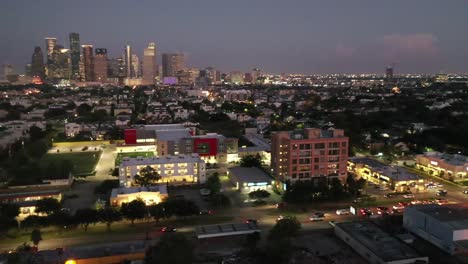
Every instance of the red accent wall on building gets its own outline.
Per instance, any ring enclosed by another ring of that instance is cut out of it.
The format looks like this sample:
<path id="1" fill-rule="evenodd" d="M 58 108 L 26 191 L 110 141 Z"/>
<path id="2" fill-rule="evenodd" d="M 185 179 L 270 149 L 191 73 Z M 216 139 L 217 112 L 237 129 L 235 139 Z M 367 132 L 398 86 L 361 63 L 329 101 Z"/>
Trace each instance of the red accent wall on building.
<path id="1" fill-rule="evenodd" d="M 201 156 L 216 156 L 217 154 L 217 139 L 215 138 L 198 138 L 194 139 L 194 148 L 192 152 L 197 153 Z"/>
<path id="2" fill-rule="evenodd" d="M 125 144 L 129 145 L 136 144 L 137 142 L 137 130 L 135 129 L 126 129 L 124 132 L 124 134 Z"/>

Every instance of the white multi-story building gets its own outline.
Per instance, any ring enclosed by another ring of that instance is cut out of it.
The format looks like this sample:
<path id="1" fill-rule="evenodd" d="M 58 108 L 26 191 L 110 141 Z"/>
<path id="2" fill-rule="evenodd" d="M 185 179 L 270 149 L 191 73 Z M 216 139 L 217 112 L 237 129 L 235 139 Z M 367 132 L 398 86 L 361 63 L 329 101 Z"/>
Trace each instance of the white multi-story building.
<path id="1" fill-rule="evenodd" d="M 129 157 L 123 158 L 121 165 L 119 167 L 119 175 L 120 185 L 128 187 L 132 186 L 134 182 L 134 176 L 139 174 L 141 169 L 147 166 L 154 168 L 157 173 L 161 176 L 160 182 L 198 183 L 204 183 L 206 180 L 206 172 L 205 163 L 198 154 L 192 154 L 188 155 L 169 156 L 151 157 L 143 157 L 131 158 Z"/>

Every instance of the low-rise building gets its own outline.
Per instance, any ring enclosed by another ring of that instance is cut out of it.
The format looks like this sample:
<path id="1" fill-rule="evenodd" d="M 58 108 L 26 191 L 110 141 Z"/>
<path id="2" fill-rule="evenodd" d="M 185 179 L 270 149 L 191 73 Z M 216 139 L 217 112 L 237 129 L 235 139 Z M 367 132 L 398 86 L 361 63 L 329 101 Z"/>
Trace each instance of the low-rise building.
<path id="1" fill-rule="evenodd" d="M 356 176 L 361 177 L 371 182 L 384 186 L 386 186 L 395 191 L 405 191 L 412 190 L 418 192 L 424 190 L 424 179 L 402 167 L 394 166 L 390 166 L 371 158 L 363 157 L 353 157 L 348 160 L 348 171 L 356 174 Z"/>
<path id="2" fill-rule="evenodd" d="M 409 231 L 415 234 L 438 247 L 442 250 L 450 254 L 464 253 L 464 254 L 468 253 L 468 204 L 458 205 L 447 205 L 441 206 L 433 204 L 431 205 L 422 205 L 410 206 L 405 209 L 403 217 L 403 226 Z"/>
<path id="3" fill-rule="evenodd" d="M 168 196 L 167 188 L 166 184 L 159 184 L 161 185 L 142 187 L 121 187 L 112 189 L 110 200 L 110 204 L 113 206 L 120 206 L 124 203 L 128 203 L 134 200 L 141 199 L 147 205 L 157 204 L 165 200 Z"/>
<path id="4" fill-rule="evenodd" d="M 228 174 L 230 181 L 234 184 L 236 189 L 242 192 L 247 193 L 258 190 L 271 190 L 274 183 L 274 179 L 258 168 L 254 167 L 234 167 L 228 169 Z"/>
<path id="5" fill-rule="evenodd" d="M 357 222 L 346 222 L 333 224 L 335 235 L 342 240 L 366 260 L 370 263 L 395 264 L 412 264 L 420 261 L 423 263 L 428 263 L 429 259 L 427 256 L 421 256 L 413 249 L 396 238 L 383 231 L 375 224 L 369 221 L 361 221 Z"/>
<path id="6" fill-rule="evenodd" d="M 462 155 L 456 154 L 453 155 L 444 153 L 436 152 L 428 152 L 416 156 L 416 168 L 426 172 L 432 175 L 442 177 L 449 180 L 458 181 L 463 181 L 467 180 L 468 176 L 468 157 Z"/>
<path id="7" fill-rule="evenodd" d="M 198 154 L 192 154 L 188 155 L 169 156 L 153 157 L 140 157 L 134 158 L 126 157 L 122 159 L 122 163 L 119 167 L 119 175 L 120 185 L 123 186 L 130 187 L 134 185 L 134 176 L 138 174 L 142 168 L 149 166 L 155 169 L 155 170 L 161 177 L 161 182 L 182 183 L 204 183 L 206 180 L 206 172 L 205 163 Z"/>

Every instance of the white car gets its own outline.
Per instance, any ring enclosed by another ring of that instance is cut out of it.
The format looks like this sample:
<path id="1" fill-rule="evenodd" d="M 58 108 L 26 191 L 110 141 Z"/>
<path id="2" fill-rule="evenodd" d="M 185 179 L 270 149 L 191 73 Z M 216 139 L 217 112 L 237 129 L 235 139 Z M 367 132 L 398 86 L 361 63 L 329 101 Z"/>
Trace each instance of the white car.
<path id="1" fill-rule="evenodd" d="M 320 212 L 319 212 L 312 214 L 312 216 L 308 219 L 311 221 L 323 221 L 325 217 L 325 214 Z"/>
<path id="2" fill-rule="evenodd" d="M 338 209 L 337 211 L 336 209 L 336 214 L 339 215 L 347 215 L 351 212 L 347 209 Z"/>
<path id="3" fill-rule="evenodd" d="M 412 194 L 405 194 L 403 197 L 407 199 L 415 198 L 416 197 Z"/>

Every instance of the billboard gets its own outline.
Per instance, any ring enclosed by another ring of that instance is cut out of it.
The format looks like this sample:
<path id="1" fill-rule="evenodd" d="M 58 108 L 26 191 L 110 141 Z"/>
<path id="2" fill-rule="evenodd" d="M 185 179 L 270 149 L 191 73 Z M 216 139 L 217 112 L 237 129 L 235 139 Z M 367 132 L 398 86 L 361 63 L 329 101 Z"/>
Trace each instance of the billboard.
<path id="1" fill-rule="evenodd" d="M 124 135 L 125 143 L 126 145 L 130 145 L 137 144 L 137 130 L 135 129 L 127 129 L 124 131 Z"/>
<path id="2" fill-rule="evenodd" d="M 217 139 L 215 138 L 195 138 L 194 141 L 194 148 L 192 152 L 197 153 L 201 156 L 213 156 L 217 155 Z"/>

